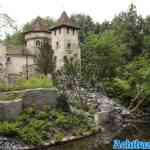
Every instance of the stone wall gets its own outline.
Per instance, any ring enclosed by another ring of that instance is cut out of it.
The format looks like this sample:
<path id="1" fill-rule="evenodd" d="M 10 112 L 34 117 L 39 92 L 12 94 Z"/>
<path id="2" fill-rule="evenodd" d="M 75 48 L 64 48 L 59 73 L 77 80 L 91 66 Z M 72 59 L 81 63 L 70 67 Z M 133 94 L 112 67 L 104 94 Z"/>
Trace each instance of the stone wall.
<path id="1" fill-rule="evenodd" d="M 32 107 L 34 105 L 38 110 L 42 109 L 47 105 L 52 106 L 57 104 L 57 90 L 51 89 L 33 89 L 35 90 L 31 90 L 17 91 L 24 95 L 23 96 L 22 99 L 14 100 L 10 101 L 0 101 L 0 120 L 13 120 L 17 118 L 22 111 L 26 108 Z M 7 93 L 0 93 L 0 95 L 7 95 Z M 15 92 L 16 94 L 16 91 Z"/>
<path id="2" fill-rule="evenodd" d="M 44 89 L 46 90 L 42 90 L 30 91 L 26 92 L 23 97 L 23 108 L 27 108 L 33 105 L 35 105 L 38 109 L 42 109 L 45 105 L 50 105 L 48 106 L 56 105 L 57 103 L 56 98 L 57 100 L 57 94 L 56 90 L 52 90 Z"/>
<path id="3" fill-rule="evenodd" d="M 23 109 L 22 105 L 22 101 L 20 98 L 19 100 L 11 101 L 0 101 L 0 120 L 13 120 L 17 118 L 20 113 L 21 113 Z"/>

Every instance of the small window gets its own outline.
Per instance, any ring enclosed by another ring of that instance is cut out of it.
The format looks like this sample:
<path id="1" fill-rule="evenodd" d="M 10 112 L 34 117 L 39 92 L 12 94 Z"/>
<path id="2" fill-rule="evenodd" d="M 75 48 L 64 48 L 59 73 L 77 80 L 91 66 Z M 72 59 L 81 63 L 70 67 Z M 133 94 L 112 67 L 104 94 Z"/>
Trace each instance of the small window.
<path id="1" fill-rule="evenodd" d="M 4 64 L 0 63 L 0 71 L 4 70 L 3 69 L 3 65 Z"/>
<path id="2" fill-rule="evenodd" d="M 36 47 L 40 47 L 41 45 L 41 43 L 38 39 L 36 42 Z"/>
<path id="3" fill-rule="evenodd" d="M 54 32 L 55 36 L 56 34 L 56 29 Z"/>
<path id="4" fill-rule="evenodd" d="M 67 29 L 67 34 L 69 34 L 69 30 L 70 31 L 68 27 Z"/>
<path id="5" fill-rule="evenodd" d="M 56 44 L 56 48 L 59 48 L 59 42 L 57 40 Z"/>
<path id="6" fill-rule="evenodd" d="M 27 42 L 25 41 L 24 45 L 25 43 L 25 46 L 27 46 Z"/>
<path id="7" fill-rule="evenodd" d="M 59 34 L 61 34 L 61 27 L 59 30 Z"/>
<path id="8" fill-rule="evenodd" d="M 71 49 L 71 43 L 68 43 L 67 46 L 68 49 Z"/>
<path id="9" fill-rule="evenodd" d="M 7 63 L 9 63 L 11 59 L 9 58 L 11 57 L 7 57 Z"/>

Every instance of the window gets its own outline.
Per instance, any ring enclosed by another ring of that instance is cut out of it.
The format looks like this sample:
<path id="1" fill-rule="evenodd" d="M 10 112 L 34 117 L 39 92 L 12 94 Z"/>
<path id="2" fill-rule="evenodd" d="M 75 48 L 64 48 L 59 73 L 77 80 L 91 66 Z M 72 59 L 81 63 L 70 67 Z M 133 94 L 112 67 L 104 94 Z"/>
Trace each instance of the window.
<path id="1" fill-rule="evenodd" d="M 56 29 L 54 32 L 54 35 L 56 35 Z"/>
<path id="2" fill-rule="evenodd" d="M 59 48 L 59 42 L 57 40 L 56 44 L 56 48 Z"/>
<path id="3" fill-rule="evenodd" d="M 37 40 L 36 43 L 36 47 L 40 47 L 41 45 L 41 44 L 40 40 Z"/>
<path id="4" fill-rule="evenodd" d="M 71 43 L 68 43 L 67 46 L 68 49 L 71 49 Z"/>
<path id="5" fill-rule="evenodd" d="M 25 44 L 26 47 L 27 45 L 27 41 L 26 40 L 24 44 Z"/>
<path id="6" fill-rule="evenodd" d="M 10 57 L 7 57 L 6 61 L 7 59 L 7 63 L 10 63 L 11 60 Z"/>
<path id="7" fill-rule="evenodd" d="M 4 64 L 0 63 L 0 71 L 4 70 L 3 69 L 3 65 Z"/>
<path id="8" fill-rule="evenodd" d="M 68 27 L 67 29 L 67 34 L 69 34 L 69 30 L 70 31 Z"/>

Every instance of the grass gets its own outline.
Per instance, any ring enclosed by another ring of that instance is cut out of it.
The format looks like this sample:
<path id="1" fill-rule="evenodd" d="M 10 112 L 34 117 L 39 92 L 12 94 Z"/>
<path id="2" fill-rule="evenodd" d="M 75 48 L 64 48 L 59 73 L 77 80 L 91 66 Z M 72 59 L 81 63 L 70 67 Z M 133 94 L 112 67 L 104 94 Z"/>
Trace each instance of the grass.
<path id="1" fill-rule="evenodd" d="M 35 76 L 29 79 L 30 80 L 23 79 L 17 80 L 15 85 L 14 86 L 10 85 L 7 84 L 1 81 L 0 84 L 0 91 L 3 92 L 9 91 L 20 90 L 28 89 L 43 88 L 49 88 L 53 87 L 53 83 L 51 79 L 50 81 L 46 76 L 42 75 L 38 76 Z"/>
<path id="2" fill-rule="evenodd" d="M 62 140 L 65 136 L 75 136 L 82 135 L 84 131 L 85 132 L 93 131 L 94 128 L 91 122 L 95 121 L 88 118 L 88 117 L 83 114 L 69 113 L 61 111 L 56 111 L 56 108 L 51 108 L 45 107 L 45 110 L 41 111 L 37 111 L 33 108 L 29 108 L 22 113 L 17 119 L 16 121 L 10 122 L 0 122 L 0 135 L 10 137 L 14 137 L 19 138 L 24 142 L 27 144 L 35 145 L 42 144 L 45 142 L 49 142 L 52 140 L 58 141 Z"/>

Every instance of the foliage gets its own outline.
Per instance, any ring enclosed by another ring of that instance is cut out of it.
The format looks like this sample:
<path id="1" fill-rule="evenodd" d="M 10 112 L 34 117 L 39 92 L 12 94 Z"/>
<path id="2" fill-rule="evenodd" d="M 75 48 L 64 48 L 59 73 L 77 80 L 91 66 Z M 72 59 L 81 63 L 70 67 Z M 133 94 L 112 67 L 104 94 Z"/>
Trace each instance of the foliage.
<path id="1" fill-rule="evenodd" d="M 79 135 L 84 133 L 80 131 L 93 131 L 91 124 L 92 123 L 88 121 L 88 117 L 83 114 L 68 113 L 66 112 L 59 111 L 54 108 L 46 108 L 45 110 L 41 111 L 37 111 L 33 108 L 30 108 L 26 110 L 16 119 L 18 120 L 11 122 L 0 122 L 0 135 L 2 135 L 10 137 L 17 137 L 21 139 L 23 141 L 28 144 L 41 144 L 47 141 L 53 140 L 57 140 L 60 141 L 65 136 L 69 135 L 74 134 L 74 131 L 76 131 L 76 135 Z M 70 131 L 68 134 L 68 130 Z"/>
<path id="2" fill-rule="evenodd" d="M 17 80 L 15 85 L 13 86 L 9 85 L 4 82 L 0 82 L 0 91 L 7 91 L 20 90 L 27 89 L 42 88 L 49 88 L 53 87 L 53 83 L 51 79 L 50 81 L 46 76 L 42 75 L 37 75 L 39 76 L 34 76 L 29 79 L 30 80 L 23 79 L 19 79 Z"/>
<path id="3" fill-rule="evenodd" d="M 127 61 L 132 59 L 132 57 L 136 56 L 142 53 L 143 49 L 143 21 L 142 17 L 137 14 L 136 7 L 135 5 L 131 4 L 127 12 L 123 12 L 121 13 L 113 19 L 112 24 L 113 30 L 114 28 L 115 33 L 117 36 L 119 42 L 124 45 L 125 49 L 127 49 L 127 52 L 125 56 L 126 57 Z"/>
<path id="4" fill-rule="evenodd" d="M 119 47 L 117 47 L 117 42 L 116 44 L 114 33 L 111 31 L 107 31 L 109 32 L 104 32 L 103 34 L 99 35 L 94 34 L 90 35 L 87 37 L 87 41 L 82 47 L 82 72 L 83 78 L 87 80 L 91 80 L 92 79 L 96 81 L 97 80 L 102 81 L 103 79 L 112 78 L 115 74 L 115 69 L 116 67 L 119 63 L 121 55 L 121 48 Z"/>
<path id="5" fill-rule="evenodd" d="M 121 102 L 126 104 L 128 105 L 130 109 L 134 110 L 141 100 L 144 102 L 137 108 L 141 107 L 143 109 L 142 105 L 148 104 L 149 102 L 148 98 L 150 94 L 150 82 L 149 78 L 150 72 L 150 63 L 149 58 L 147 55 L 143 55 L 136 58 L 130 63 L 124 66 L 124 68 L 118 68 L 118 73 L 119 77 L 118 78 L 114 78 L 112 82 L 110 82 L 109 86 L 110 87 L 106 89 L 111 96 L 119 98 Z M 111 90 L 110 88 L 111 86 Z"/>

